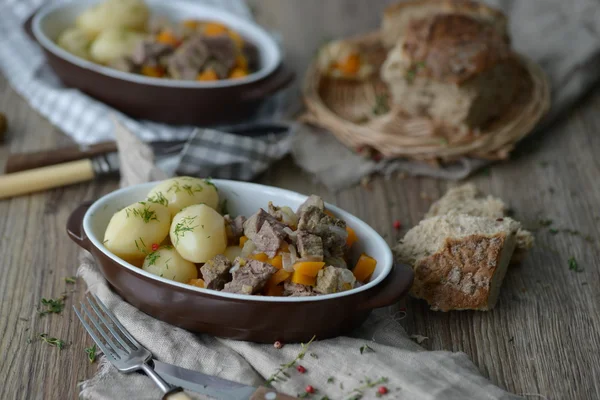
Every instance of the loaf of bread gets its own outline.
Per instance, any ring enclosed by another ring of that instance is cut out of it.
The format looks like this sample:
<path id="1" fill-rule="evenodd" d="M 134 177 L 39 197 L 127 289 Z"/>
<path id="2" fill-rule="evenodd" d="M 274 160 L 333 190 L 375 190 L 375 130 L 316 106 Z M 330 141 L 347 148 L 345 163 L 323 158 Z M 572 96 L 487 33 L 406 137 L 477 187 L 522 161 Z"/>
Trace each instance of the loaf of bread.
<path id="1" fill-rule="evenodd" d="M 422 19 L 441 14 L 455 14 L 464 15 L 476 19 L 481 22 L 491 25 L 501 36 L 505 37 L 507 41 L 509 37 L 507 28 L 508 24 L 505 15 L 500 11 L 478 2 L 467 0 L 408 0 L 390 6 L 384 11 L 381 29 L 382 40 L 385 46 L 389 48 L 394 47 L 405 31 L 410 22 L 414 20 Z"/>
<path id="2" fill-rule="evenodd" d="M 395 256 L 399 262 L 413 265 L 415 275 L 411 293 L 414 297 L 427 300 L 432 310 L 448 311 L 453 310 L 491 310 L 496 303 L 502 282 L 516 243 L 516 235 L 521 224 L 509 218 L 493 219 L 460 214 L 451 216 L 447 215 L 428 218 L 422 221 L 408 232 L 403 239 L 394 249 Z"/>
<path id="3" fill-rule="evenodd" d="M 389 85 L 393 103 L 409 115 L 426 116 L 445 125 L 470 129 L 481 127 L 492 118 L 502 114 L 515 97 L 520 70 L 506 38 L 492 25 L 466 15 L 456 14 L 437 14 L 421 19 L 412 19 L 407 22 L 405 30 L 387 56 L 381 70 L 382 79 Z"/>
<path id="4" fill-rule="evenodd" d="M 495 219 L 506 217 L 507 209 L 503 201 L 490 195 L 486 196 L 481 193 L 473 184 L 469 183 L 449 189 L 446 194 L 433 204 L 431 206 L 425 217 L 426 218 L 443 215 L 453 215 L 464 214 Z M 534 239 L 533 235 L 527 230 L 520 228 L 517 233 L 517 242 L 515 250 L 511 259 L 511 264 L 515 264 L 521 262 L 532 247 L 533 247 Z"/>

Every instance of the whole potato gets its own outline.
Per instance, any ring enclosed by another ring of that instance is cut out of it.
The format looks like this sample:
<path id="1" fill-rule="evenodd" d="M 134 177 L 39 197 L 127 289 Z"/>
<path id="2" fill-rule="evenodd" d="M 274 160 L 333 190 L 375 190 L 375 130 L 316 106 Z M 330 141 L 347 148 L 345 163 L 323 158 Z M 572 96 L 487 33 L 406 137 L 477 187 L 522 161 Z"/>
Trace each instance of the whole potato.
<path id="1" fill-rule="evenodd" d="M 90 59 L 89 49 L 92 41 L 91 37 L 84 31 L 78 28 L 74 27 L 67 29 L 60 34 L 57 40 L 57 44 L 62 48 L 72 54 L 85 59 Z"/>
<path id="2" fill-rule="evenodd" d="M 106 64 L 110 63 L 113 60 L 130 55 L 137 44 L 143 39 L 143 35 L 138 33 L 124 30 L 120 28 L 113 28 L 101 32 L 92 43 L 90 49 L 90 55 L 93 60 L 99 63 Z"/>
<path id="3" fill-rule="evenodd" d="M 103 242 L 106 248 L 114 254 L 121 258 L 137 265 L 151 250 L 152 244 L 159 244 L 168 236 L 170 223 L 170 213 L 164 205 L 147 202 L 138 202 L 124 208 L 113 215 L 106 229 Z"/>
<path id="4" fill-rule="evenodd" d="M 187 260 L 196 263 L 203 263 L 215 256 L 224 252 L 227 246 L 227 238 L 225 228 L 225 220 L 219 213 L 212 208 L 204 204 L 198 204 L 187 207 L 175 215 L 171 224 L 170 233 L 171 242 L 182 257 Z"/>
<path id="5" fill-rule="evenodd" d="M 198 272 L 195 264 L 186 260 L 171 246 L 161 246 L 160 248 L 146 256 L 143 264 L 142 269 L 155 275 L 179 282 L 186 283 L 191 279 L 197 279 L 198 275 Z"/>
<path id="6" fill-rule="evenodd" d="M 152 201 L 158 202 L 167 206 L 173 216 L 186 207 L 195 204 L 203 203 L 216 210 L 219 203 L 219 196 L 216 187 L 208 180 L 198 178 L 182 176 L 184 177 L 177 177 L 165 180 L 156 186 L 149 192 L 147 197 Z"/>
<path id="7" fill-rule="evenodd" d="M 81 14 L 76 20 L 76 26 L 86 32 L 93 37 L 95 37 L 105 30 L 116 28 L 121 29 L 140 31 L 144 31 L 149 20 L 150 15 L 150 11 L 143 0 L 108 0 L 95 6 L 91 7 Z"/>

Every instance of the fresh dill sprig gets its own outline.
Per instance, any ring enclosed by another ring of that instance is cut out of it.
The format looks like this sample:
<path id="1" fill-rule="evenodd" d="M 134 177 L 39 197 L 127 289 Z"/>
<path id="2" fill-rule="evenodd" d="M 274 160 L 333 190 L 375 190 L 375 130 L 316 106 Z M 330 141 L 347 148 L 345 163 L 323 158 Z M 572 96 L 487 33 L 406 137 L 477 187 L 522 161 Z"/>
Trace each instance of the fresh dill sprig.
<path id="1" fill-rule="evenodd" d="M 76 277 L 74 276 L 70 277 L 66 277 L 64 278 L 65 282 L 71 284 L 75 284 L 76 282 Z"/>
<path id="2" fill-rule="evenodd" d="M 154 220 L 158 221 L 158 219 L 155 211 L 150 209 L 150 206 L 143 202 L 138 202 L 144 206 L 141 210 L 136 208 L 126 209 L 126 214 L 129 218 L 130 213 L 134 215 L 143 219 L 145 223 L 147 223 Z"/>
<path id="3" fill-rule="evenodd" d="M 60 351 L 64 348 L 65 344 L 63 340 L 56 338 L 48 336 L 48 334 L 44 333 L 39 333 L 39 338 L 48 344 L 52 346 L 58 347 Z"/>
<path id="4" fill-rule="evenodd" d="M 135 244 L 137 249 L 144 254 L 148 255 L 147 247 L 141 237 L 139 237 L 139 240 L 141 244 L 141 247 L 137 240 L 134 240 Z"/>
<path id="5" fill-rule="evenodd" d="M 153 196 L 148 198 L 147 200 L 152 203 L 160 204 L 164 206 L 168 206 L 168 199 L 164 196 L 162 192 L 158 192 Z"/>
<path id="6" fill-rule="evenodd" d="M 176 224 L 173 233 L 176 237 L 176 243 L 178 243 L 180 238 L 184 236 L 186 232 L 194 231 L 193 230 L 200 225 L 196 225 L 192 226 L 193 222 L 197 216 L 189 216 L 182 218 L 182 220 Z"/>
<path id="7" fill-rule="evenodd" d="M 146 257 L 147 265 L 153 265 L 155 264 L 157 259 L 160 258 L 160 253 L 159 255 L 158 251 L 156 251 L 149 253 Z"/>

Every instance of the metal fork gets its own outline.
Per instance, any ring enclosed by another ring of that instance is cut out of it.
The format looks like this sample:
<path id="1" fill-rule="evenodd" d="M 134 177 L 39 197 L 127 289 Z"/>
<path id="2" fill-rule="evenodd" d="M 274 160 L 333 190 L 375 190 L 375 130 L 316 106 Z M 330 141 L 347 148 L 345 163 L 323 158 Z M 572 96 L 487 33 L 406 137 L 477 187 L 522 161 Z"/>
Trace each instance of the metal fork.
<path id="1" fill-rule="evenodd" d="M 108 359 L 120 372 L 129 373 L 141 370 L 145 372 L 164 393 L 163 400 L 190 400 L 180 387 L 174 387 L 165 382 L 153 369 L 147 362 L 152 359 L 152 353 L 137 342 L 117 319 L 100 300 L 96 295 L 92 297 L 86 296 L 87 304 L 81 301 L 81 311 L 74 306 L 75 313 L 89 334 Z M 100 337 L 85 320 L 84 314 L 100 335 Z M 106 319 L 105 314 L 111 320 L 112 324 Z"/>

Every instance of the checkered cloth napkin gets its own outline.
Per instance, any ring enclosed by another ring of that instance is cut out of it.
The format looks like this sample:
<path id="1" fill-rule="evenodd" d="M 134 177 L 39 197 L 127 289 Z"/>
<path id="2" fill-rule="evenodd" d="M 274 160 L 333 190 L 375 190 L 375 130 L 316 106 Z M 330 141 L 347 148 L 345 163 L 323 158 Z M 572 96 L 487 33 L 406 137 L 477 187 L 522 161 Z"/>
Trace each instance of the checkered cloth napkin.
<path id="1" fill-rule="evenodd" d="M 135 120 L 88 96 L 77 90 L 64 87 L 45 61 L 42 51 L 23 31 L 22 24 L 44 0 L 4 0 L 0 6 L 0 69 L 13 87 L 39 112 L 79 144 L 89 144 L 115 139 L 114 117 L 129 131 L 145 142 L 159 140 L 189 140 L 181 155 L 168 160 L 170 173 L 204 176 L 229 179 L 250 180 L 265 170 L 270 164 L 286 155 L 290 151 L 292 130 L 276 136 L 268 133 L 257 137 L 245 137 L 213 129 L 200 129 L 192 127 L 177 127 L 146 121 Z M 282 119 L 286 109 L 286 94 L 282 93 L 269 100 L 248 123 Z M 199 3 L 218 8 L 248 19 L 252 18 L 247 5 L 241 0 L 194 0 Z"/>

